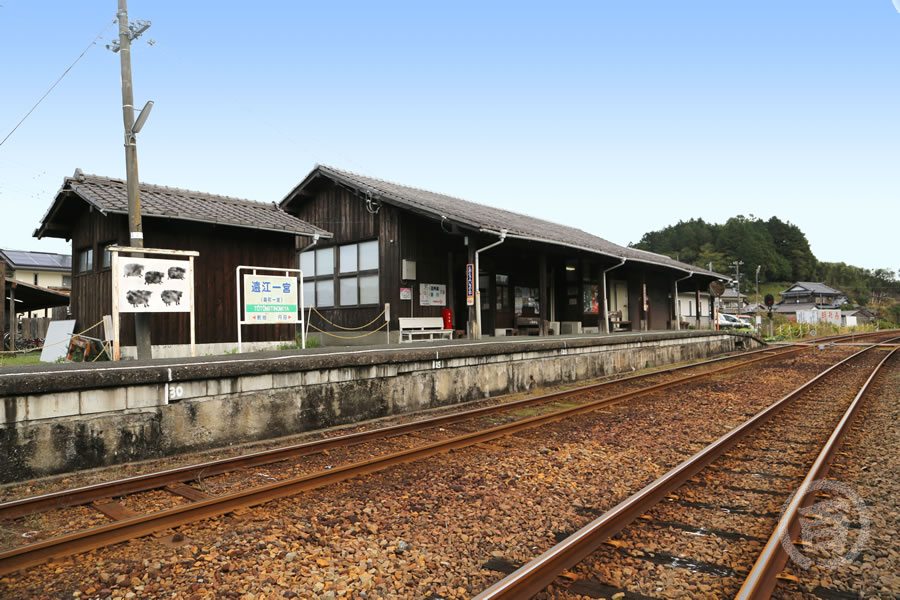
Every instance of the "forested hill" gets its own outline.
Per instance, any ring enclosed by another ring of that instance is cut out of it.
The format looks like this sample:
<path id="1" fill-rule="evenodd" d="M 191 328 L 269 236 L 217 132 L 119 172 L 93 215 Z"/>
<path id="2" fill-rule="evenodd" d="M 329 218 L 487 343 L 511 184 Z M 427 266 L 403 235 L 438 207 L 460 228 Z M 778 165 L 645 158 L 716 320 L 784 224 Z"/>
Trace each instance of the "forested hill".
<path id="1" fill-rule="evenodd" d="M 742 290 L 748 293 L 754 285 L 756 267 L 761 264 L 760 282 L 779 281 L 821 281 L 846 293 L 857 303 L 863 305 L 900 296 L 900 284 L 891 268 L 870 270 L 839 263 L 820 263 L 811 251 L 807 238 L 798 226 L 773 217 L 766 221 L 753 217 L 739 215 L 722 224 L 708 223 L 701 219 L 694 219 L 645 234 L 634 247 L 666 255 L 681 261 L 708 268 L 711 264 L 713 271 L 725 274 L 734 274 L 733 260 L 741 260 Z"/>

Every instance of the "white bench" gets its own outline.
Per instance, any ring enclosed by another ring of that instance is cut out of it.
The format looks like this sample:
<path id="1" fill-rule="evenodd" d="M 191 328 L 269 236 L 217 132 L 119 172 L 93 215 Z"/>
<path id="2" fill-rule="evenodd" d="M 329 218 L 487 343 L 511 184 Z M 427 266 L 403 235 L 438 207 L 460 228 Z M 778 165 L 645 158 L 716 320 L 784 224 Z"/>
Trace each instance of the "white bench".
<path id="1" fill-rule="evenodd" d="M 445 329 L 442 317 L 399 317 L 400 342 L 407 341 L 403 338 L 408 338 L 409 342 L 419 337 L 427 336 L 427 339 L 432 340 L 437 336 L 440 338 L 450 339 L 453 333 L 453 329 Z"/>

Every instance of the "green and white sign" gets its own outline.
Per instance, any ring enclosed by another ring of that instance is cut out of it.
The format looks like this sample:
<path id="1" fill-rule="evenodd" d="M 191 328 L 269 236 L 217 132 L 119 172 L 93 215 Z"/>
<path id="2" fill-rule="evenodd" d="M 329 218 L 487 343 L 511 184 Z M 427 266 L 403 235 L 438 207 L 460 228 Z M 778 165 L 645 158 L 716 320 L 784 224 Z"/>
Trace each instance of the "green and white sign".
<path id="1" fill-rule="evenodd" d="M 298 281 L 296 277 L 273 276 L 262 274 L 244 274 L 244 303 L 245 323 L 251 324 L 288 323 L 298 323 Z"/>

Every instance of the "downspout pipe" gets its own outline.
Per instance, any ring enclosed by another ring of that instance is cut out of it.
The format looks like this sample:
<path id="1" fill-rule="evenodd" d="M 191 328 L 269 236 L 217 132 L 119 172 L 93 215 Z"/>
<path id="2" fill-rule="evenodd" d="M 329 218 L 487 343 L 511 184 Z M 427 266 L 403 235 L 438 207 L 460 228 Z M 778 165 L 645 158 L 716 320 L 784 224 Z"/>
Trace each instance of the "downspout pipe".
<path id="1" fill-rule="evenodd" d="M 675 304 L 675 315 L 676 321 L 675 326 L 675 330 L 680 330 L 681 315 L 681 311 L 680 304 L 678 297 L 678 282 L 688 279 L 694 275 L 692 271 L 687 276 L 675 280 L 674 285 L 674 294 L 673 301 Z M 699 312 L 699 307 L 697 309 Z"/>
<path id="2" fill-rule="evenodd" d="M 305 252 L 313 247 L 318 243 L 320 236 L 321 235 L 317 233 L 313 235 L 313 241 L 298 251 L 298 255 Z"/>
<path id="3" fill-rule="evenodd" d="M 602 271 L 602 275 L 601 282 L 604 300 L 602 309 L 603 313 L 603 325 L 605 334 L 610 334 L 609 325 L 609 318 L 608 297 L 606 281 L 606 273 L 624 265 L 627 259 L 623 256 L 619 263 Z"/>
<path id="4" fill-rule="evenodd" d="M 474 329 L 475 340 L 480 340 L 482 336 L 481 326 L 482 320 L 481 309 L 480 286 L 480 253 L 490 249 L 501 244 L 505 241 L 507 233 L 507 229 L 501 229 L 499 233 L 500 239 L 497 241 L 475 251 L 475 294 L 476 316 L 476 325 Z"/>

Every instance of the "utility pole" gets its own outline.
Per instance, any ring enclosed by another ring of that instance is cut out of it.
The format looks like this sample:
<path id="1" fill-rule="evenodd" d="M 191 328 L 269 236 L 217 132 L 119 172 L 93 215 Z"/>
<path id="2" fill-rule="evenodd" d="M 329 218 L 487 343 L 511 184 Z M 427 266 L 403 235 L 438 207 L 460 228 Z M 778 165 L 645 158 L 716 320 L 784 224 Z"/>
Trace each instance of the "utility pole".
<path id="1" fill-rule="evenodd" d="M 120 52 L 123 113 L 125 140 L 126 173 L 128 206 L 128 220 L 131 246 L 143 248 L 144 244 L 140 208 L 139 179 L 137 163 L 136 140 L 130 47 L 131 40 L 135 39 L 151 25 L 145 21 L 138 21 L 135 27 L 129 26 L 127 10 L 127 0 L 118 0 L 117 14 L 119 29 L 119 44 L 111 50 Z M 150 331 L 150 313 L 135 313 L 134 317 L 137 354 L 139 360 L 152 358 Z M 141 125 L 145 115 L 141 114 Z"/>
<path id="2" fill-rule="evenodd" d="M 735 275 L 736 273 L 735 281 L 736 305 L 735 314 L 739 314 L 741 312 L 740 289 L 740 273 L 739 269 L 740 265 L 744 264 L 743 261 L 737 260 L 732 262 L 735 267 Z"/>

